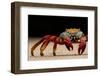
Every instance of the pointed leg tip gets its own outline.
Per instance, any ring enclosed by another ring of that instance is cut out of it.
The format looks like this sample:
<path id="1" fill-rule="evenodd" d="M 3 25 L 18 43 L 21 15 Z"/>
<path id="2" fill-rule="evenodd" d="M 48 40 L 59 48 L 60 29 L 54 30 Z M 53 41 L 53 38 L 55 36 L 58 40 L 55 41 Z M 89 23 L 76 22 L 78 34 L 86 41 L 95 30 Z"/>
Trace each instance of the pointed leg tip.
<path id="1" fill-rule="evenodd" d="M 78 54 L 81 55 L 84 53 L 85 49 L 85 47 L 83 48 L 79 48 L 78 50 Z"/>
<path id="2" fill-rule="evenodd" d="M 81 55 L 82 55 L 84 51 L 80 49 L 79 51 L 78 49 L 78 54 Z"/>
<path id="3" fill-rule="evenodd" d="M 34 56 L 34 54 L 32 50 L 31 52 L 31 56 Z"/>
<path id="4" fill-rule="evenodd" d="M 70 47 L 66 46 L 66 47 L 68 50 L 69 51 L 70 51 Z"/>
<path id="5" fill-rule="evenodd" d="M 56 53 L 53 53 L 53 56 L 56 56 Z"/>
<path id="6" fill-rule="evenodd" d="M 80 54 L 79 54 L 77 55 L 82 55 Z"/>
<path id="7" fill-rule="evenodd" d="M 31 56 L 34 56 L 34 54 L 31 54 Z"/>
<path id="8" fill-rule="evenodd" d="M 69 51 L 72 51 L 73 49 L 73 47 L 70 47 Z"/>
<path id="9" fill-rule="evenodd" d="M 44 56 L 44 54 L 42 53 L 39 54 L 42 56 Z"/>
<path id="10" fill-rule="evenodd" d="M 79 55 L 82 55 L 82 53 L 79 53 Z"/>

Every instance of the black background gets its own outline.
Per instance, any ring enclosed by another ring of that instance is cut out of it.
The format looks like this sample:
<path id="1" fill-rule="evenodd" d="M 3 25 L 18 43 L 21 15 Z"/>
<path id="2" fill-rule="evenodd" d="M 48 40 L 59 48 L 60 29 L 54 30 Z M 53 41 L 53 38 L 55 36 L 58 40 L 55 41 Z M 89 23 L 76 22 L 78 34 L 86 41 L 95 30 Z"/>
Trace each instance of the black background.
<path id="1" fill-rule="evenodd" d="M 55 35 L 59 36 L 60 33 L 64 32 L 66 28 L 80 28 L 81 30 L 82 32 L 83 30 L 84 34 L 87 34 L 88 28 L 88 18 L 86 17 L 75 17 L 61 16 L 50 16 L 36 15 L 28 15 L 28 36 L 31 37 L 41 37 L 49 34 L 50 35 Z"/>

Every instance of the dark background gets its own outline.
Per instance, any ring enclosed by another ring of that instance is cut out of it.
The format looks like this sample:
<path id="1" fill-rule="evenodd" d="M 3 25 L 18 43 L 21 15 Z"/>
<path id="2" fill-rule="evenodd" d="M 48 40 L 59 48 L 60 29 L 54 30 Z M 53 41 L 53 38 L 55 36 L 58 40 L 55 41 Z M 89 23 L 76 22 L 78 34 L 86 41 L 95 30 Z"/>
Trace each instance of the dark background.
<path id="1" fill-rule="evenodd" d="M 55 35 L 59 36 L 60 33 L 64 32 L 66 28 L 80 28 L 82 32 L 83 30 L 84 34 L 87 34 L 88 32 L 88 18 L 86 17 L 75 17 L 61 16 L 51 16 L 37 15 L 28 15 L 28 36 L 31 37 L 41 37 L 45 35 L 49 35 L 47 34 L 51 35 Z"/>

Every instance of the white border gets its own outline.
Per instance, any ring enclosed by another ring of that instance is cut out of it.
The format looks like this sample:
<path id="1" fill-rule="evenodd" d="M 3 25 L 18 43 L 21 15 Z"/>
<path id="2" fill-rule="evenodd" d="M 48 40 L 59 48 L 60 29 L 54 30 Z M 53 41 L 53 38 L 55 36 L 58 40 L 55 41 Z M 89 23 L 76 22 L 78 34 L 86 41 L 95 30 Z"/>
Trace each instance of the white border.
<path id="1" fill-rule="evenodd" d="M 20 45 L 21 43 L 20 48 L 21 46 L 20 51 L 20 68 L 21 70 L 34 69 L 50 68 L 68 67 L 83 66 L 94 65 L 94 49 L 93 51 L 94 47 L 94 11 L 86 10 L 66 9 L 49 8 L 33 7 L 21 7 L 20 10 L 20 18 L 21 16 L 20 25 Z M 27 51 L 28 45 L 28 41 L 27 43 L 28 39 L 28 14 L 37 15 L 47 15 L 62 16 L 73 16 L 84 17 L 88 17 L 88 40 L 89 38 L 88 43 L 88 58 L 86 59 L 74 59 L 68 60 L 70 59 L 66 60 L 68 59 L 64 60 L 52 60 L 48 61 L 50 60 L 46 61 L 28 61 L 27 57 L 28 53 Z"/>

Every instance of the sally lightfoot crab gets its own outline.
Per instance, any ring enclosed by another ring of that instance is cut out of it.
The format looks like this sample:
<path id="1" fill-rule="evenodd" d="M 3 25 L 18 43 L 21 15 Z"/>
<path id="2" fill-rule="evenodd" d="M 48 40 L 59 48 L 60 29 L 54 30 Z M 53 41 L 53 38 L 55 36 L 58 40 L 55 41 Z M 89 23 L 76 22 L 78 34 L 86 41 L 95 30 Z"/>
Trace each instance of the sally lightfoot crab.
<path id="1" fill-rule="evenodd" d="M 39 46 L 42 42 L 42 44 L 40 48 L 40 55 L 43 56 L 44 56 L 44 53 L 43 52 L 50 42 L 53 42 L 54 43 L 53 48 L 53 55 L 56 56 L 56 52 L 57 44 L 61 45 L 65 45 L 68 50 L 70 51 L 72 49 L 73 51 L 73 44 L 71 43 L 75 43 L 73 42 L 78 43 L 79 43 L 78 52 L 79 55 L 83 54 L 84 50 L 85 50 L 86 46 L 87 37 L 85 36 L 84 35 L 82 31 L 79 30 L 81 29 L 71 28 L 70 29 L 66 29 L 65 32 L 61 33 L 59 36 L 59 37 L 52 35 L 47 35 L 45 36 L 38 42 L 33 46 L 32 45 L 31 51 L 31 55 L 34 56 L 34 51 L 38 45 Z"/>

